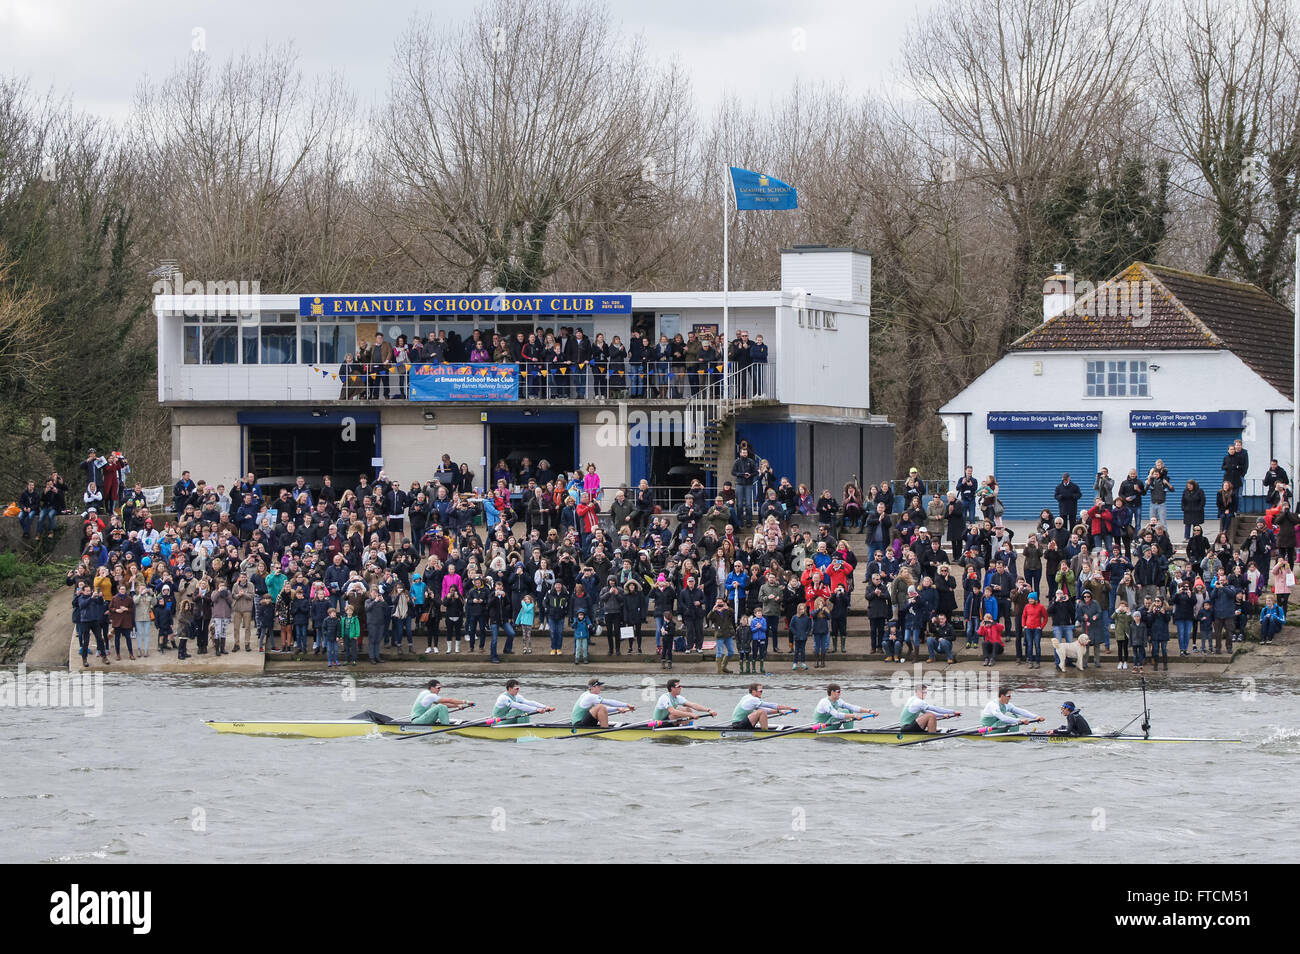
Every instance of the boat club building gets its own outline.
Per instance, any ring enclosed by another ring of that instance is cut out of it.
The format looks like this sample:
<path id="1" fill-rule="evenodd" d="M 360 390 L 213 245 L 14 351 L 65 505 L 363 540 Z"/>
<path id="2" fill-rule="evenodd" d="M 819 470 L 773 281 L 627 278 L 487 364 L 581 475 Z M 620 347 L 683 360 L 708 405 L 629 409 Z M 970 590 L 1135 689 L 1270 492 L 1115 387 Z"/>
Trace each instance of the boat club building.
<path id="1" fill-rule="evenodd" d="M 871 482 L 893 475 L 893 427 L 869 409 L 870 256 L 857 250 L 799 246 L 782 252 L 780 290 L 729 293 L 727 323 L 732 339 L 742 330 L 768 347 L 768 361 L 745 369 L 658 364 L 572 367 L 475 363 L 416 365 L 386 376 L 384 393 L 371 396 L 367 373 L 339 373 L 346 357 L 378 333 L 391 344 L 399 335 L 469 339 L 476 329 L 485 340 L 546 331 L 628 343 L 633 335 L 655 344 L 661 335 L 721 335 L 724 323 L 722 292 L 589 292 L 507 294 L 421 293 L 337 294 L 304 290 L 296 294 L 263 294 L 237 307 L 219 295 L 157 295 L 158 399 L 172 411 L 173 471 L 220 483 L 252 469 L 267 484 L 332 474 L 338 486 L 353 486 L 359 474 L 384 472 L 404 484 L 430 479 L 443 453 L 468 465 L 480 487 L 498 460 L 547 459 L 558 472 L 594 462 L 606 488 L 645 480 L 670 492 L 696 476 L 714 486 L 719 471 L 728 480 L 735 444 L 746 438 L 780 475 L 836 490 L 852 477 Z"/>
<path id="2" fill-rule="evenodd" d="M 969 464 L 978 479 L 995 474 L 1007 519 L 1035 519 L 1043 508 L 1058 512 L 1053 493 L 1065 471 L 1084 489 L 1079 512 L 1091 506 L 1092 490 L 1100 466 L 1107 466 L 1117 488 L 1132 467 L 1143 481 L 1156 459 L 1163 460 L 1174 488 L 1168 497 L 1168 522 L 1182 523 L 1181 495 L 1187 480 L 1194 478 L 1207 493 L 1207 519 L 1213 520 L 1215 495 L 1224 480 L 1221 465 L 1229 444 L 1239 439 L 1250 458 L 1244 496 L 1262 497 L 1262 479 L 1272 457 L 1291 467 L 1293 313 L 1255 286 L 1138 262 L 1123 272 L 1075 300 L 1069 275 L 1054 275 L 1045 288 L 1045 322 L 1015 341 L 1005 355 L 940 409 L 947 439 L 949 479 L 955 481 Z"/>

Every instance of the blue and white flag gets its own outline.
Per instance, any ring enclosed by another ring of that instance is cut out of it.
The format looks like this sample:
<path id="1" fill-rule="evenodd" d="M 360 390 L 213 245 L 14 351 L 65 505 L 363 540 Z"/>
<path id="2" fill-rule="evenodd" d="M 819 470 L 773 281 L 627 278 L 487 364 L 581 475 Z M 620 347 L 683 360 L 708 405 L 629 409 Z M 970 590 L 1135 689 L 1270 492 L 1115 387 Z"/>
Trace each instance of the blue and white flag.
<path id="1" fill-rule="evenodd" d="M 737 210 L 785 210 L 797 208 L 797 193 L 793 187 L 779 180 L 766 175 L 730 166 L 736 202 Z"/>

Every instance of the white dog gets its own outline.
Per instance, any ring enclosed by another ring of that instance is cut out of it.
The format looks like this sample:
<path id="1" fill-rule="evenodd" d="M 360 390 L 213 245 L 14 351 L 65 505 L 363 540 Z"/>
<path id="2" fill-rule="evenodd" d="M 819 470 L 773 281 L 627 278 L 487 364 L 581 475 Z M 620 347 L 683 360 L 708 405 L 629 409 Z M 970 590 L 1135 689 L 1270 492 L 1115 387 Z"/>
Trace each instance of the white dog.
<path id="1" fill-rule="evenodd" d="M 1080 670 L 1085 669 L 1085 662 L 1086 650 L 1091 642 L 1086 634 L 1080 636 L 1075 642 L 1062 642 L 1053 636 L 1051 641 L 1057 659 L 1056 666 L 1063 673 L 1069 660 L 1073 660 L 1076 668 Z"/>

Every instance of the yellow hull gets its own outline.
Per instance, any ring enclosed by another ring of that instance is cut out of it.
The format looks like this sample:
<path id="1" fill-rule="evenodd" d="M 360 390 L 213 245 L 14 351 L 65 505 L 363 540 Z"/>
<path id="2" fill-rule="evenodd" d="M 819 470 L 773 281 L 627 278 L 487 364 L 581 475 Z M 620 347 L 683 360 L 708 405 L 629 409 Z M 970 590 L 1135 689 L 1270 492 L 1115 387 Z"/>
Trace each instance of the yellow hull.
<path id="1" fill-rule="evenodd" d="M 244 735 L 286 737 L 328 739 L 361 736 L 376 734 L 399 734 L 416 731 L 427 731 L 429 727 L 419 726 L 404 726 L 400 724 L 382 724 L 368 721 L 352 720 L 322 720 L 324 721 L 276 722 L 269 721 L 235 722 L 207 721 L 206 725 L 218 732 Z"/>
<path id="2" fill-rule="evenodd" d="M 784 738 L 828 741 L 835 740 L 878 745 L 906 745 L 944 738 L 945 732 L 934 735 L 849 729 L 817 732 L 806 729 L 784 731 L 778 725 L 767 731 L 742 731 L 704 726 L 667 727 L 654 729 L 644 727 L 606 730 L 590 728 L 577 729 L 562 723 L 473 725 L 459 728 L 352 720 L 323 720 L 319 721 L 207 722 L 208 727 L 222 733 L 275 737 L 329 739 L 380 734 L 390 735 L 421 734 L 431 732 L 489 740 L 553 739 L 588 736 L 613 741 L 756 741 L 778 735 Z M 952 735 L 956 739 L 987 742 L 1019 742 L 1032 741 L 1052 743 L 1123 742 L 1154 743 L 1241 742 L 1235 739 L 1185 738 L 1144 738 L 1140 736 L 1113 736 L 1067 737 L 1036 733 L 1009 732 L 998 734 Z"/>

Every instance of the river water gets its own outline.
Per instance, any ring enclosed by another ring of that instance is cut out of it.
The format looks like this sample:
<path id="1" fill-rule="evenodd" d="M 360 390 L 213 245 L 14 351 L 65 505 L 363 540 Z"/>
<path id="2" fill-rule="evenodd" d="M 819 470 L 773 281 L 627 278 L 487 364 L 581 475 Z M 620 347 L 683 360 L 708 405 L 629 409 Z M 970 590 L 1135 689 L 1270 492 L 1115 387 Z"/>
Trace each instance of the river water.
<path id="1" fill-rule="evenodd" d="M 507 742 L 439 736 L 417 740 L 378 736 L 324 741 L 219 735 L 202 720 L 342 719 L 366 708 L 404 717 L 420 684 L 416 676 L 359 676 L 355 682 L 315 674 L 253 678 L 112 675 L 103 684 L 103 715 L 89 719 L 78 709 L 0 708 L 0 862 L 304 861 L 359 862 L 803 861 L 1072 861 L 1293 861 L 1295 816 L 1290 807 L 1300 765 L 1300 686 L 1292 682 L 1181 678 L 1148 683 L 1154 734 L 1241 737 L 1242 745 L 1033 744 L 945 741 L 903 748 L 822 741 L 670 744 L 577 739 Z M 1075 681 L 1068 691 L 1098 732 L 1121 727 L 1142 708 L 1131 679 L 1097 683 Z M 683 675 L 687 697 L 729 715 L 749 679 Z M 806 722 L 823 692 L 810 676 L 770 675 L 766 699 L 802 708 L 792 723 Z M 526 679 L 523 694 L 569 712 L 583 681 L 572 675 Z M 881 724 L 897 721 L 887 679 L 842 679 L 846 699 L 882 711 Z M 1062 689 L 1029 679 L 1016 690 L 1015 703 L 1058 722 Z M 491 706 L 504 678 L 444 678 L 444 693 Z M 610 675 L 606 694 L 650 709 L 661 688 Z M 947 725 L 977 722 L 977 704 Z"/>

